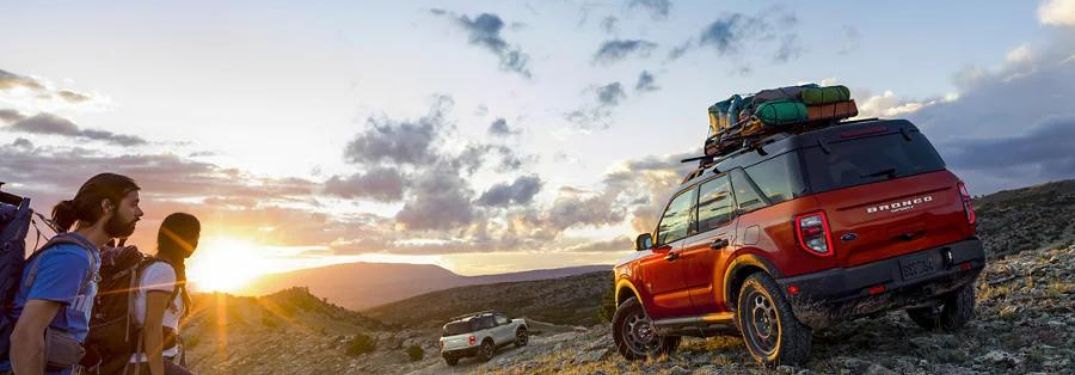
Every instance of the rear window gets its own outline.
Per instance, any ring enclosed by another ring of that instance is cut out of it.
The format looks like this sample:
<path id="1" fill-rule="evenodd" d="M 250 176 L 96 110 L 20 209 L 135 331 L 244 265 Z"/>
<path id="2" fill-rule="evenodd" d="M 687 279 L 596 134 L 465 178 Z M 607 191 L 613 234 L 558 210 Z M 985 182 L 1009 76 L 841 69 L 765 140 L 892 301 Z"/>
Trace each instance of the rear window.
<path id="1" fill-rule="evenodd" d="M 465 321 L 452 322 L 444 325 L 442 335 L 445 337 L 458 335 L 473 332 L 471 321 L 473 320 L 469 320 Z"/>
<path id="2" fill-rule="evenodd" d="M 896 133 L 826 143 L 829 153 L 821 147 L 812 147 L 802 150 L 811 191 L 816 193 L 841 188 L 881 181 L 944 169 L 944 163 L 934 148 L 921 132 L 911 131 L 909 141 L 904 138 L 902 134 Z"/>

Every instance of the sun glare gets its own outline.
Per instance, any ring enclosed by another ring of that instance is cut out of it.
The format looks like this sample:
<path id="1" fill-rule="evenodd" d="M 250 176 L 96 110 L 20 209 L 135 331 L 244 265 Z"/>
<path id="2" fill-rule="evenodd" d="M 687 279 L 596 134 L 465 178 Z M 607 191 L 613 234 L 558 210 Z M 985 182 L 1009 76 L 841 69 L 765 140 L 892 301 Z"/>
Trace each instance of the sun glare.
<path id="1" fill-rule="evenodd" d="M 252 280 L 264 272 L 266 260 L 256 245 L 248 241 L 232 238 L 213 238 L 202 242 L 193 256 L 189 259 L 187 269 L 188 278 L 192 289 L 205 292 L 213 291 L 226 292 L 238 292 Z"/>

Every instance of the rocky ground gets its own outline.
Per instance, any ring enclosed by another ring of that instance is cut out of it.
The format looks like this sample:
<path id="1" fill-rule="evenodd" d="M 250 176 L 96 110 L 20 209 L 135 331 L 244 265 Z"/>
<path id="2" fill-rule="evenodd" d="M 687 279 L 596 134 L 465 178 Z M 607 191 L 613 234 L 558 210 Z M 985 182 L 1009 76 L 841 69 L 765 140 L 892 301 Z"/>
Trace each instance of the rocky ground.
<path id="1" fill-rule="evenodd" d="M 753 363 L 739 338 L 686 339 L 675 355 L 635 364 L 623 360 L 613 348 L 607 325 L 596 325 L 588 329 L 535 339 L 529 347 L 502 350 L 491 362 L 462 361 L 455 369 L 438 362 L 412 373 L 420 374 L 461 373 L 527 374 L 615 374 L 638 373 L 669 374 L 807 374 L 815 373 L 860 374 L 950 374 L 1075 373 L 1075 246 L 1026 252 L 992 261 L 979 280 L 977 318 L 961 331 L 953 334 L 927 332 L 919 328 L 902 313 L 894 312 L 878 318 L 855 320 L 815 335 L 812 360 L 802 367 L 763 368 Z"/>

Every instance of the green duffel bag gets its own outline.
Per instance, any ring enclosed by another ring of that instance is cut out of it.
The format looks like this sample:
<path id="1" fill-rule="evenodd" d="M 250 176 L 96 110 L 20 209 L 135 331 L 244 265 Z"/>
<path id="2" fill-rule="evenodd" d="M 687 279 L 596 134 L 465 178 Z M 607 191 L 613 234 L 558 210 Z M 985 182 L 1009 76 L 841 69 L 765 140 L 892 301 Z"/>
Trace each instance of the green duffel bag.
<path id="1" fill-rule="evenodd" d="M 838 102 L 844 102 L 850 100 L 850 91 L 846 86 L 840 85 L 835 86 L 830 86 L 811 88 L 806 88 L 801 91 L 801 100 L 807 105 L 813 105 L 826 104 Z"/>
<path id="2" fill-rule="evenodd" d="M 754 114 L 754 116 L 759 120 L 766 125 L 781 125 L 804 122 L 808 120 L 808 114 L 807 107 L 802 102 L 791 100 L 776 100 L 759 104 Z"/>

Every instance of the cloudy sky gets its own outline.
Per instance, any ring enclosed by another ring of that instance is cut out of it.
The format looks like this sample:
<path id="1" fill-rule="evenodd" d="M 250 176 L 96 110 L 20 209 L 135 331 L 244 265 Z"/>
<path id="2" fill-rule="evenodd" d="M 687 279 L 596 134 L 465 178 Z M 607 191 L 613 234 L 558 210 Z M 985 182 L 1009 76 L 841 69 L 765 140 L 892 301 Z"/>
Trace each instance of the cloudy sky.
<path id="1" fill-rule="evenodd" d="M 182 209 L 202 216 L 210 243 L 237 244 L 256 249 L 262 268 L 277 270 L 354 260 L 383 260 L 438 263 L 464 275 L 609 262 L 630 252 L 632 235 L 652 228 L 656 209 L 683 172 L 677 160 L 696 153 L 706 132 L 705 107 L 732 94 L 804 82 L 849 85 L 865 116 L 902 117 L 916 121 L 977 195 L 1075 175 L 1075 0 L 866 3 L 862 2 L 793 3 L 650 0 L 463 2 L 198 2 L 4 2 L 0 12 L 0 177 L 6 190 L 32 196 L 38 210 L 47 211 L 57 200 L 70 198 L 83 180 L 103 170 L 125 173 L 141 182 L 147 216 L 133 242 L 149 244 L 162 216 Z M 207 255 L 228 247 L 204 248 Z"/>

